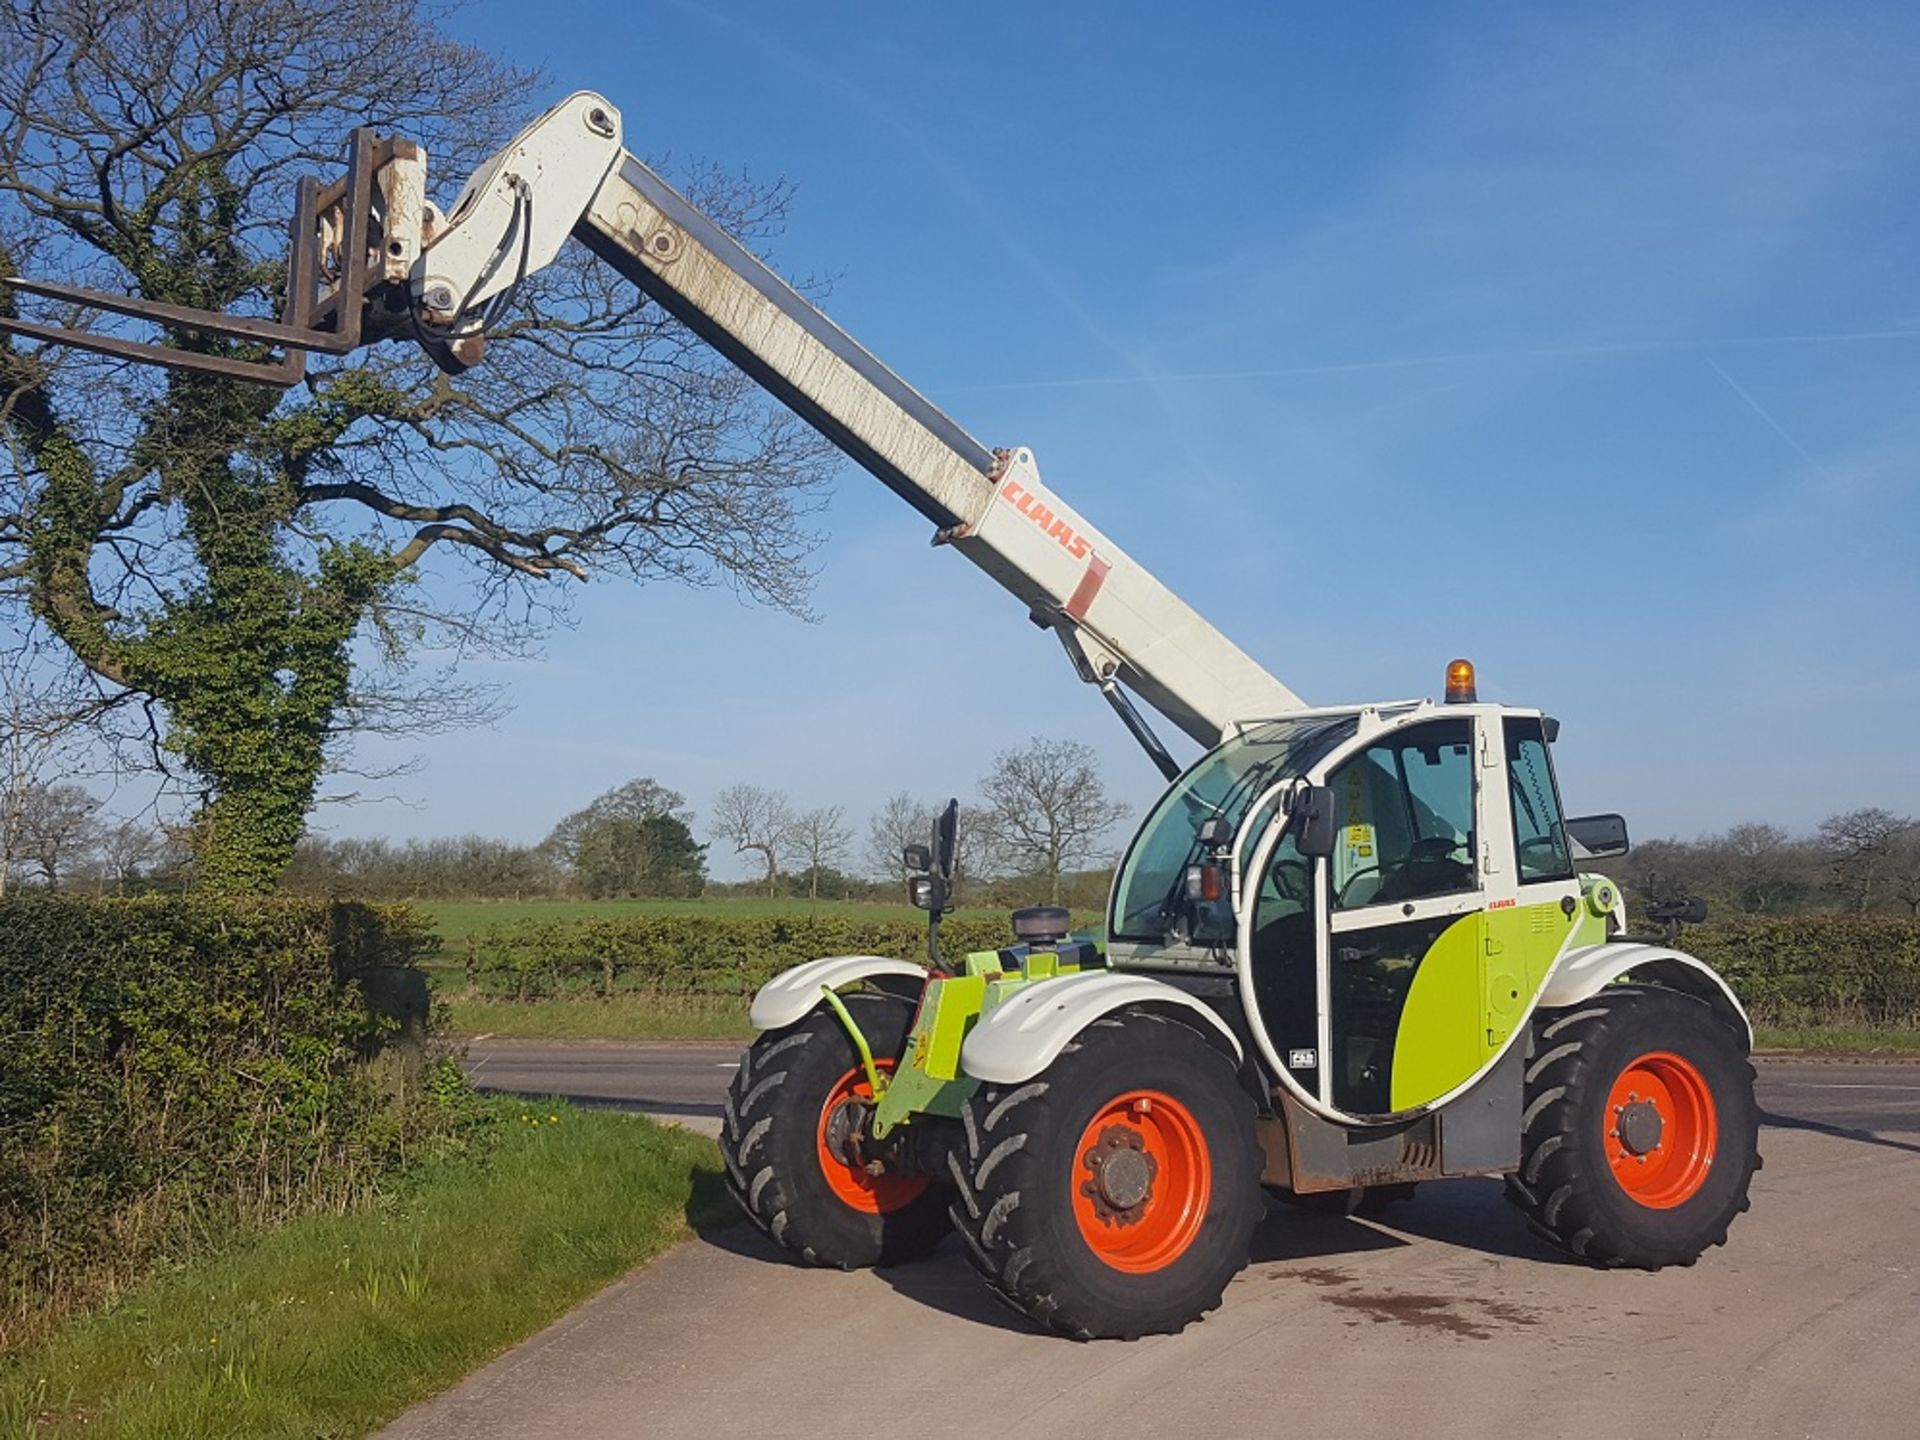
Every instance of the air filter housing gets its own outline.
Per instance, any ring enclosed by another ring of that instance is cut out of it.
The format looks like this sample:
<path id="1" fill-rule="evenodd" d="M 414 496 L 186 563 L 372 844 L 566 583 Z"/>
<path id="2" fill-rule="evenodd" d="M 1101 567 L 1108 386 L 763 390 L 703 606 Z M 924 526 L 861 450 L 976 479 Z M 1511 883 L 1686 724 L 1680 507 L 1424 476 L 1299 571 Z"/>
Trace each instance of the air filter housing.
<path id="1" fill-rule="evenodd" d="M 1055 943 L 1066 939 L 1070 931 L 1070 912 L 1063 906 L 1035 906 L 1015 910 L 1012 914 L 1012 929 L 1017 940 L 1031 944 Z"/>

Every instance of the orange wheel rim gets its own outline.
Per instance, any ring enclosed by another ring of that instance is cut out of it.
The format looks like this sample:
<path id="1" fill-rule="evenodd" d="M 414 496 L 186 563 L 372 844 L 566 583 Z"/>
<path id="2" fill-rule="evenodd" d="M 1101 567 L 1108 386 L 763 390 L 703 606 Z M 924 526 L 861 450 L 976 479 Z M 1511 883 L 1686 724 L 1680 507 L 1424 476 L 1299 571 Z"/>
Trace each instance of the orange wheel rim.
<path id="1" fill-rule="evenodd" d="M 1162 1092 L 1136 1091 L 1120 1095 L 1101 1108 L 1086 1125 L 1073 1156 L 1070 1188 L 1074 1218 L 1081 1236 L 1098 1258 L 1114 1269 L 1129 1273 L 1150 1273 L 1169 1266 L 1188 1250 L 1204 1223 L 1211 1194 L 1212 1176 L 1209 1150 L 1199 1124 L 1185 1105 Z"/>
<path id="2" fill-rule="evenodd" d="M 1650 1052 L 1626 1065 L 1610 1089 L 1603 1125 L 1604 1142 L 1612 1173 L 1629 1198 L 1652 1209 L 1671 1209 L 1687 1202 L 1701 1190 L 1711 1169 L 1717 1148 L 1717 1113 L 1712 1091 L 1696 1064 L 1672 1052 Z"/>
<path id="3" fill-rule="evenodd" d="M 888 1214 L 904 1207 L 924 1192 L 930 1182 L 928 1176 L 893 1173 L 874 1174 L 855 1166 L 831 1146 L 829 1132 L 836 1110 L 853 1099 L 871 1102 L 874 1093 L 862 1066 L 849 1070 L 831 1090 L 822 1107 L 817 1128 L 817 1154 L 822 1172 L 833 1194 L 849 1207 L 867 1214 Z M 894 1061 L 880 1059 L 875 1067 L 883 1073 L 891 1073 Z"/>

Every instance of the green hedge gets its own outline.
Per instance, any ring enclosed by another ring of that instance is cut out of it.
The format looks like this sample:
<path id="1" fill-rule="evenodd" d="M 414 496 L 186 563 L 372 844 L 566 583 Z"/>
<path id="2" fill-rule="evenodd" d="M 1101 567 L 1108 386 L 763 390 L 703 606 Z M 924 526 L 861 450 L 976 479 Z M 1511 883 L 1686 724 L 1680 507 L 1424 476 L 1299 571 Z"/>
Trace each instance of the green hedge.
<path id="1" fill-rule="evenodd" d="M 1784 917 L 1738 916 L 1683 930 L 1678 946 L 1708 962 L 1727 978 L 1758 1024 L 1785 1025 L 1831 1022 L 1902 1025 L 1920 1024 L 1920 919 L 1885 916 L 1862 917 L 1819 913 Z"/>
<path id="2" fill-rule="evenodd" d="M 108 901 L 33 895 L 0 901 L 0 1285 L 16 1322 L 34 1302 L 137 1268 L 208 1233 L 319 1204 L 344 1204 L 371 1185 L 412 1139 L 410 1108 L 393 1100 L 407 1072 L 390 1062 L 367 1063 L 397 1033 L 425 1034 L 427 989 L 415 962 L 437 943 L 422 918 L 403 908 L 279 900 L 238 902 L 176 897 Z"/>
<path id="3" fill-rule="evenodd" d="M 632 993 L 745 995 L 789 965 L 828 955 L 868 953 L 915 960 L 925 956 L 925 926 L 912 920 L 857 922 L 838 917 L 718 918 L 666 915 L 639 915 L 595 920 L 522 921 L 496 925 L 472 939 L 466 969 L 471 989 L 490 998 L 520 1000 Z M 1780 1024 L 1829 1019 L 1901 1024 L 1920 1023 L 1920 920 L 1816 914 L 1781 918 L 1738 917 L 1685 931 L 1679 943 L 1724 973 L 1760 1023 Z M 943 947 L 949 954 L 1000 947 L 1010 939 L 1004 919 L 949 920 L 942 928 Z M 1098 925 L 1097 917 L 1080 916 L 1076 923 Z"/>
<path id="4" fill-rule="evenodd" d="M 628 993 L 747 995 L 784 968 L 825 956 L 865 953 L 918 961 L 927 955 L 925 920 L 857 921 L 834 915 L 739 918 L 646 914 L 605 919 L 511 922 L 490 927 L 470 940 L 466 972 L 472 990 L 493 998 L 525 1001 L 596 994 L 607 997 Z M 1007 919 L 955 918 L 942 923 L 941 948 L 949 955 L 998 948 L 1012 942 Z M 1076 924 L 1099 923 L 1081 915 Z"/>

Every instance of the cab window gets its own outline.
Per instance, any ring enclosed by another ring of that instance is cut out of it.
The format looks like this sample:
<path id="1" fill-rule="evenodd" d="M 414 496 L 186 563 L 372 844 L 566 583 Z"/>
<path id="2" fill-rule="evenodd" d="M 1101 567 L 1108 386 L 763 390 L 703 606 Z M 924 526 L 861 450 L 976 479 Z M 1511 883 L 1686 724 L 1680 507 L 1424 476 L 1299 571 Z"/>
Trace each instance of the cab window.
<path id="1" fill-rule="evenodd" d="M 1549 753 L 1538 718 L 1506 717 L 1503 722 L 1518 876 L 1523 883 L 1573 878 L 1574 869 L 1565 832 Z"/>
<path id="2" fill-rule="evenodd" d="M 1473 889 L 1475 882 L 1474 766 L 1472 756 L 1472 722 L 1464 718 L 1429 722 L 1398 731 L 1342 765 L 1331 778 L 1341 826 L 1332 860 L 1332 900 L 1336 911 L 1404 901 Z"/>

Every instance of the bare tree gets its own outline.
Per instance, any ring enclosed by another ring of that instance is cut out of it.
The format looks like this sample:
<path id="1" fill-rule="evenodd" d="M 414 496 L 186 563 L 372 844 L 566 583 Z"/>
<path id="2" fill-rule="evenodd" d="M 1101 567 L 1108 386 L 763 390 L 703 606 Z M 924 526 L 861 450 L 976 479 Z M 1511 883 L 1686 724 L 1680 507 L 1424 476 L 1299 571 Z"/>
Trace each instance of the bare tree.
<path id="1" fill-rule="evenodd" d="M 1866 913 L 1881 894 L 1888 890 L 1903 841 L 1915 831 L 1916 822 L 1879 807 L 1865 807 L 1827 817 L 1818 827 L 1818 837 L 1826 853 L 1834 886 L 1858 913 Z"/>
<path id="2" fill-rule="evenodd" d="M 1920 824 L 1911 824 L 1895 841 L 1888 865 L 1888 887 L 1891 898 L 1906 907 L 1910 915 L 1920 919 Z"/>
<path id="3" fill-rule="evenodd" d="M 58 888 L 65 870 L 84 855 L 94 839 L 95 829 L 92 818 L 100 803 L 81 786 L 70 784 L 34 785 L 23 797 L 19 845 L 20 861 L 36 867 L 43 883 L 50 889 Z"/>
<path id="4" fill-rule="evenodd" d="M 869 820 L 864 859 L 868 872 L 876 878 L 904 883 L 908 875 L 902 859 L 904 847 L 914 844 L 927 844 L 935 809 L 904 790 L 889 797 Z"/>
<path id="5" fill-rule="evenodd" d="M 52 776 L 74 773 L 87 742 L 109 737 L 103 727 L 115 705 L 79 669 L 45 647 L 29 628 L 0 650 L 0 894 L 4 894 L 14 866 L 24 858 L 32 810 L 42 803 Z"/>
<path id="6" fill-rule="evenodd" d="M 525 653 L 564 600 L 553 584 L 597 574 L 728 586 L 759 602 L 804 611 L 818 489 L 832 469 L 832 447 L 611 272 L 576 250 L 523 283 L 491 332 L 486 362 L 458 378 L 440 375 L 414 345 L 397 343 L 311 366 L 305 384 L 282 395 L 223 379 L 154 372 L 101 357 L 0 339 L 0 586 L 32 610 L 112 694 L 129 696 L 198 800 L 199 882 L 230 891 L 269 888 L 290 859 L 322 775 L 352 732 L 445 727 L 487 713 L 472 688 L 405 678 L 420 651 Z M 343 139 L 355 124 L 411 135 L 429 148 L 442 194 L 525 119 L 541 79 L 449 37 L 425 0 L 45 0 L 0 15 L 0 277 L 16 267 L 163 302 L 255 315 L 277 310 L 295 176 L 338 169 Z M 752 245 L 781 230 L 790 189 L 713 167 L 680 171 L 690 199 Z M 0 304 L 59 322 L 124 325 L 0 289 Z M 257 359 L 258 347 L 183 330 L 169 339 L 203 351 Z"/>
<path id="7" fill-rule="evenodd" d="M 1079 742 L 1034 737 L 1024 749 L 1003 751 L 995 757 L 992 770 L 979 783 L 982 803 L 979 820 L 983 838 L 1002 861 L 1044 880 L 1051 904 L 1060 902 L 1062 873 L 1091 859 L 1100 838 L 1127 813 L 1127 807 L 1108 798 L 1091 748 Z"/>
<path id="8" fill-rule="evenodd" d="M 757 852 L 765 859 L 767 893 L 771 896 L 777 893 L 780 859 L 789 850 L 795 817 L 787 795 L 748 784 L 736 784 L 715 795 L 708 832 L 717 839 L 733 844 L 736 853 Z"/>
<path id="9" fill-rule="evenodd" d="M 99 827 L 91 851 L 105 886 L 110 886 L 115 894 L 125 894 L 129 883 L 138 880 L 144 871 L 164 855 L 167 847 L 166 838 L 156 826 L 138 819 L 125 819 Z"/>
<path id="10" fill-rule="evenodd" d="M 844 862 L 852 839 L 852 831 L 846 826 L 844 808 L 838 805 L 807 810 L 794 816 L 788 830 L 790 853 L 806 863 L 810 901 L 817 901 L 820 872 L 826 867 L 837 867 Z"/>
<path id="11" fill-rule="evenodd" d="M 934 820 L 946 802 L 922 802 L 907 792 L 899 792 L 884 803 L 869 822 L 865 858 L 870 873 L 877 877 L 904 884 L 908 876 L 901 854 L 907 845 L 931 843 Z M 954 896 L 959 896 L 974 879 L 977 854 L 982 844 L 976 807 L 962 806 L 958 812 L 954 856 Z"/>
<path id="12" fill-rule="evenodd" d="M 1723 852 L 1727 886 L 1738 909 L 1751 913 L 1780 913 L 1804 886 L 1808 866 L 1808 847 L 1777 825 L 1759 822 L 1736 824 L 1708 845 Z"/>

